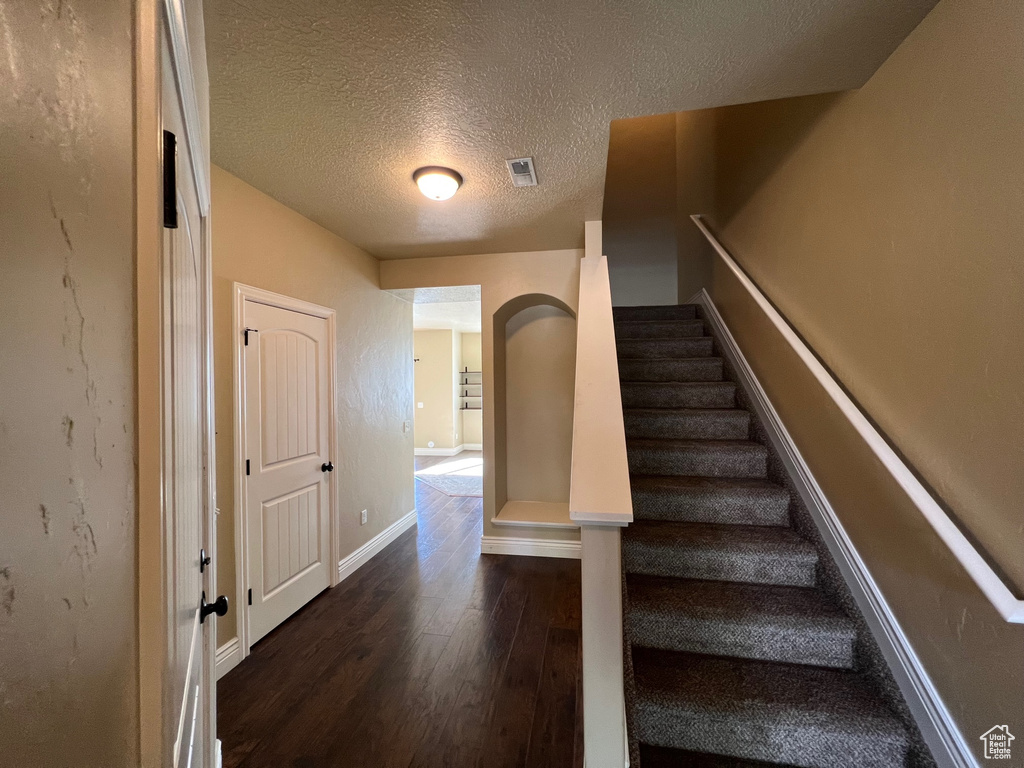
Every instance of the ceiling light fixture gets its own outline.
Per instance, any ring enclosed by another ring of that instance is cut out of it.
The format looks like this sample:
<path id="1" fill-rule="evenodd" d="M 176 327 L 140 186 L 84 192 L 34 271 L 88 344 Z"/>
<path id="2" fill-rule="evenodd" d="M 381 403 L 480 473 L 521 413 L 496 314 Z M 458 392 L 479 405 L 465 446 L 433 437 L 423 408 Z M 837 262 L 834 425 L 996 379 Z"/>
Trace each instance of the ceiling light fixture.
<path id="1" fill-rule="evenodd" d="M 462 176 L 457 172 L 449 168 L 434 166 L 428 166 L 417 169 L 413 174 L 413 178 L 423 195 L 432 200 L 441 201 L 451 198 L 458 190 L 463 182 Z"/>

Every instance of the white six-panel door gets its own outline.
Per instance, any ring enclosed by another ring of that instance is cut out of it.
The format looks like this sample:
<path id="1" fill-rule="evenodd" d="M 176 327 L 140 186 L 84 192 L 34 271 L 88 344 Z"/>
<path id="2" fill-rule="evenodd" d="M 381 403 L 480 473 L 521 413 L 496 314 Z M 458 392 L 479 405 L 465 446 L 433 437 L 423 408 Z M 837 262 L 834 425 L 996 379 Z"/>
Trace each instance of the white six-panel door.
<path id="1" fill-rule="evenodd" d="M 241 316 L 249 343 L 243 342 L 243 374 L 244 466 L 238 468 L 244 474 L 247 551 L 247 589 L 251 590 L 251 605 L 248 609 L 248 644 L 256 642 L 330 584 L 330 483 L 332 477 L 330 447 L 330 319 L 245 298 Z"/>

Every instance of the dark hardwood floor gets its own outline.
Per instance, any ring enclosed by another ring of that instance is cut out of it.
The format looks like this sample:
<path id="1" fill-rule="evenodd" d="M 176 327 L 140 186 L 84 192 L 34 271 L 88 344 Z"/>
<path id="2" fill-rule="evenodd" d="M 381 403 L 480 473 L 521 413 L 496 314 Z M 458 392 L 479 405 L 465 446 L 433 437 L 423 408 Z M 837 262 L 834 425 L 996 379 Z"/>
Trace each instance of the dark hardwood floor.
<path id="1" fill-rule="evenodd" d="M 579 692 L 580 638 L 580 573 L 578 561 L 479 554 L 483 506 L 480 498 L 448 497 L 416 481 L 418 524 L 339 586 L 320 595 L 254 647 L 251 656 L 218 683 L 218 734 L 223 743 L 225 768 L 431 767 L 582 766 L 582 697 Z M 417 468 L 435 462 L 417 460 Z"/>

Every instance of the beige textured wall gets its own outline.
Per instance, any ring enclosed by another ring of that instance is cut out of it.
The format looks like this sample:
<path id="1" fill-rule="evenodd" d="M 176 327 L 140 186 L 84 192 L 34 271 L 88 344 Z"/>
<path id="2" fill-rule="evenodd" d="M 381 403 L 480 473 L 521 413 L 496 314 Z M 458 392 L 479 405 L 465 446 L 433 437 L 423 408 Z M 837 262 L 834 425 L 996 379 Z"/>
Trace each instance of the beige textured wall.
<path id="1" fill-rule="evenodd" d="M 942 2 L 862 90 L 834 99 L 810 99 L 801 104 L 774 103 L 722 110 L 718 120 L 719 208 L 714 220 L 725 242 L 859 401 L 1010 576 L 1024 590 L 1024 272 L 1020 253 L 1024 237 L 1024 94 L 1016 65 L 1024 61 L 1024 7 L 1021 3 Z"/>
<path id="2" fill-rule="evenodd" d="M 610 126 L 603 208 L 603 249 L 608 259 L 613 304 L 621 306 L 659 304 L 675 304 L 677 300 L 677 261 L 675 193 L 676 181 L 676 114 L 670 113 L 648 117 L 614 120 Z"/>
<path id="3" fill-rule="evenodd" d="M 482 371 L 481 346 L 481 333 L 462 333 L 462 370 L 477 371 Z M 462 411 L 464 433 L 463 442 L 467 445 L 483 445 L 482 411 L 470 411 Z M 470 377 L 477 381 L 480 377 Z M 475 389 L 471 391 L 481 391 Z"/>
<path id="4" fill-rule="evenodd" d="M 418 360 L 415 364 L 415 448 L 420 449 L 450 449 L 455 446 L 454 435 L 455 431 L 453 397 L 453 371 L 456 364 L 453 355 L 453 332 L 449 330 L 415 330 L 414 335 L 414 353 Z M 434 446 L 427 446 L 432 441 Z"/>
<path id="5" fill-rule="evenodd" d="M 461 369 L 462 351 L 462 337 L 461 333 L 453 331 L 451 336 L 452 340 L 452 350 L 451 365 L 448 372 L 448 378 L 453 420 L 453 445 L 457 447 L 463 444 L 464 426 L 463 414 L 461 410 L 462 401 L 460 397 L 460 391 L 457 386 L 458 379 L 458 373 Z"/>
<path id="6" fill-rule="evenodd" d="M 138 764 L 135 443 L 135 348 L 133 168 L 133 11 L 127 0 L 100 3 L 66 0 L 61 4 L 41 1 L 0 4 L 0 274 L 0 582 L 0 764 L 28 768 L 71 765 L 81 768 L 131 766 Z"/>
<path id="7" fill-rule="evenodd" d="M 235 584 L 234 550 L 232 313 L 233 283 L 237 281 L 332 308 L 337 312 L 337 446 L 334 477 L 339 491 L 340 555 L 344 557 L 413 509 L 413 433 L 402 433 L 403 421 L 414 419 L 412 305 L 380 290 L 377 260 L 214 165 L 213 169 L 213 248 L 218 508 L 218 581 L 221 592 L 233 596 Z M 218 641 L 224 643 L 234 635 L 233 622 L 221 620 Z M 360 526 L 358 517 L 363 508 L 370 510 L 368 524 Z"/>
<path id="8" fill-rule="evenodd" d="M 510 500 L 568 502 L 571 461 L 576 349 L 576 324 L 574 318 L 554 306 L 537 306 L 518 312 L 505 326 L 506 344 L 506 393 L 507 495 Z"/>
<path id="9" fill-rule="evenodd" d="M 1024 52 L 1024 6 L 1018 2 L 942 1 L 862 89 L 853 93 L 723 109 L 717 117 L 717 208 L 712 222 L 728 248 L 1017 587 L 1024 591 L 1024 284 L 1020 244 L 1024 243 L 1024 95 L 1020 75 Z M 1024 687 L 1024 627 L 1003 623 L 916 511 L 886 477 L 727 274 L 716 269 L 714 297 L 970 743 L 977 750 L 979 735 L 995 723 L 1019 723 Z"/>
<path id="10" fill-rule="evenodd" d="M 675 212 L 675 227 L 679 302 L 686 302 L 703 288 L 710 288 L 713 258 L 713 250 L 705 237 L 694 225 L 689 216 L 710 212 L 715 208 L 715 123 L 716 109 L 676 113 L 675 132 L 676 207 Z"/>
<path id="11" fill-rule="evenodd" d="M 576 312 L 579 287 L 579 262 L 583 255 L 582 249 L 393 260 L 380 262 L 381 286 L 386 289 L 402 289 L 459 285 L 481 285 L 481 350 L 484 387 L 483 433 L 484 469 L 484 533 L 489 536 L 524 535 L 521 528 L 510 534 L 508 528 L 495 527 L 490 522 L 497 512 L 497 499 L 507 499 L 504 471 L 506 447 L 504 429 L 497 435 L 495 427 L 501 404 L 495 401 L 495 379 L 498 374 L 504 383 L 504 370 L 495 371 L 494 340 L 494 314 L 511 301 L 535 294 L 550 295 Z M 578 540 L 578 531 L 546 530 L 530 530 L 531 537 L 563 540 Z"/>

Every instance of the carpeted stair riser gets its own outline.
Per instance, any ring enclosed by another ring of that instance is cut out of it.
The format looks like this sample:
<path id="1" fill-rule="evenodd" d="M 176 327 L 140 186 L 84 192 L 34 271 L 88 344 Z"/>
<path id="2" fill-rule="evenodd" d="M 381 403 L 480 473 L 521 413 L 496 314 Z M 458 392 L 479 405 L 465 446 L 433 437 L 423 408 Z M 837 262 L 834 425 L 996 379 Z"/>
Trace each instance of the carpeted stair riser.
<path id="1" fill-rule="evenodd" d="M 645 521 L 635 522 L 624 531 L 622 537 L 622 553 L 627 573 L 689 579 L 715 580 L 759 584 L 811 587 L 816 583 L 817 552 L 808 543 L 787 528 Z"/>
<path id="2" fill-rule="evenodd" d="M 634 652 L 636 684 L 635 727 L 641 743 L 816 768 L 890 768 L 902 766 L 908 743 L 903 726 L 891 715 L 879 709 L 876 695 L 856 673 L 799 665 L 756 662 L 641 649 Z"/>
<path id="3" fill-rule="evenodd" d="M 856 631 L 852 622 L 813 589 L 651 577 L 634 575 L 628 578 L 629 606 L 627 629 L 632 645 L 667 650 L 847 669 L 853 668 Z"/>
<path id="4" fill-rule="evenodd" d="M 789 511 L 790 498 L 788 492 L 779 486 L 763 480 L 731 478 L 632 476 L 631 481 L 635 519 L 768 526 L 788 526 L 790 522 Z"/>
<path id="5" fill-rule="evenodd" d="M 664 321 L 697 320 L 696 305 L 664 305 L 662 306 L 636 307 L 613 307 L 613 316 L 616 321 L 623 320 Z"/>
<path id="6" fill-rule="evenodd" d="M 767 471 L 767 451 L 759 444 L 747 441 L 670 440 L 632 439 L 627 441 L 627 456 L 630 473 L 640 475 L 691 476 L 749 478 L 764 478 Z"/>
<path id="7" fill-rule="evenodd" d="M 653 339 L 631 339 L 619 341 L 616 346 L 619 360 L 628 359 L 653 359 L 710 357 L 714 351 L 714 341 L 712 337 L 702 337 L 665 338 Z"/>
<path id="8" fill-rule="evenodd" d="M 667 382 L 663 383 L 623 381 L 620 385 L 622 403 L 624 408 L 662 408 L 671 409 L 694 408 L 734 408 L 736 403 L 735 386 L 732 382 L 701 382 L 685 383 Z"/>
<path id="9" fill-rule="evenodd" d="M 703 320 L 665 321 L 618 321 L 614 324 L 616 340 L 654 338 L 667 338 L 698 337 L 706 335 Z"/>
<path id="10" fill-rule="evenodd" d="M 746 440 L 749 435 L 750 415 L 748 411 L 739 409 L 694 409 L 676 410 L 648 409 L 631 409 L 623 411 L 626 439 L 637 438 L 734 440 Z"/>
<path id="11" fill-rule="evenodd" d="M 661 747 L 655 747 L 648 745 L 642 745 L 639 750 L 640 768 L 794 768 L 780 764 L 747 760 L 740 758 L 702 753 L 698 753 Z"/>
<path id="12" fill-rule="evenodd" d="M 721 381 L 723 377 L 723 362 L 721 358 L 705 357 L 701 358 L 648 360 L 644 359 L 620 359 L 618 363 L 620 381 L 651 382 L 708 382 Z"/>

